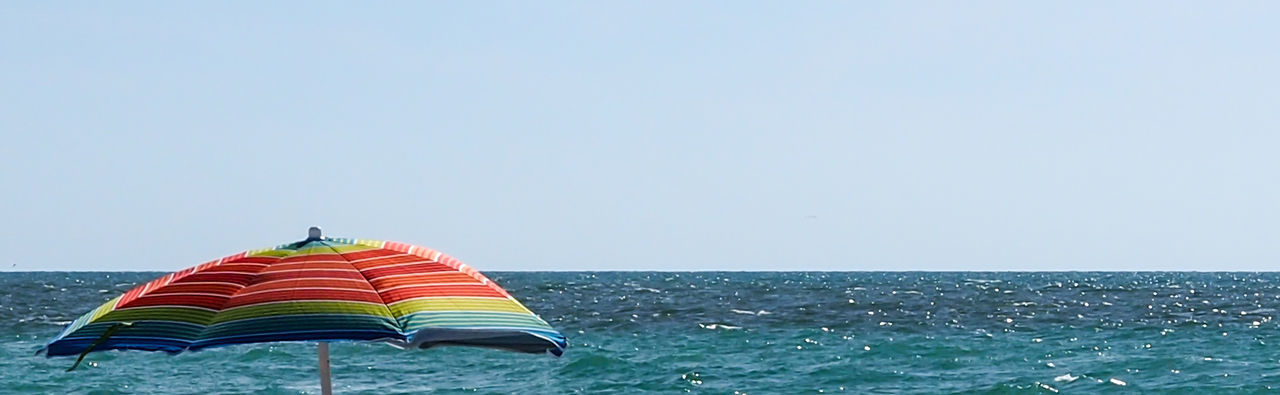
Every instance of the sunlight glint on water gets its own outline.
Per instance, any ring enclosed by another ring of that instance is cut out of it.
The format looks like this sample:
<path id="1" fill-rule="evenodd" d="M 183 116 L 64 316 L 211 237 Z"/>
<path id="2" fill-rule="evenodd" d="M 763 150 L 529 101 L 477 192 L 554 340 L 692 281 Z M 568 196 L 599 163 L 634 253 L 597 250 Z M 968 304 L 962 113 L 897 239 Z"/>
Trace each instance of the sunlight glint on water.
<path id="1" fill-rule="evenodd" d="M 333 345 L 334 383 L 337 390 L 352 392 L 438 391 L 442 393 L 502 392 L 553 393 L 648 390 L 722 393 L 1011 391 L 1264 390 L 1280 385 L 1280 364 L 1271 345 L 1277 341 L 1274 314 L 1280 306 L 1280 273 L 591 273 L 496 273 L 488 275 L 569 337 L 572 345 L 563 358 L 464 348 L 406 351 L 379 344 L 346 343 Z M 175 355 L 141 352 L 92 353 L 80 370 L 64 373 L 75 358 L 46 359 L 31 354 L 78 315 L 159 273 L 5 273 L 0 282 L 0 324 L 6 337 L 0 344 L 0 392 L 219 392 L 303 393 L 316 391 L 315 345 L 300 343 L 246 345 Z"/>

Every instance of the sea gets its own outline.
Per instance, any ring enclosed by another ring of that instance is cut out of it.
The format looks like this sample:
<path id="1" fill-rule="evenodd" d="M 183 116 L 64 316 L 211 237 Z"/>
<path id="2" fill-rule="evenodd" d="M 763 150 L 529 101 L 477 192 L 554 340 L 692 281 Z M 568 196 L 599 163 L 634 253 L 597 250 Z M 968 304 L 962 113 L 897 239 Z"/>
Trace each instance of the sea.
<path id="1" fill-rule="evenodd" d="M 334 343 L 331 352 L 334 393 L 547 394 L 570 393 L 700 393 L 721 394 L 888 393 L 1253 393 L 1280 389 L 1280 332 L 1274 319 L 1280 306 L 1280 273 L 1206 272 L 492 272 L 486 274 L 569 338 L 571 344 L 562 357 L 463 347 L 405 350 L 378 343 Z M 66 372 L 76 358 L 35 356 L 35 352 L 80 314 L 162 273 L 122 272 L 6 272 L 0 280 L 0 393 L 151 393 L 306 394 L 319 392 L 315 343 L 263 343 L 176 354 L 136 351 L 91 352 L 77 370 Z"/>

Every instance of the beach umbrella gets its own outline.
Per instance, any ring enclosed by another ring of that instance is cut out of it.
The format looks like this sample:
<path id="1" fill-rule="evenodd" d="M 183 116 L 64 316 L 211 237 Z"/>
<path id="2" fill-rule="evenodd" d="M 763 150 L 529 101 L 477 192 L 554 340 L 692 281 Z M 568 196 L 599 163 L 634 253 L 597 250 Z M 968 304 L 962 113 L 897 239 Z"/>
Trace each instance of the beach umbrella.
<path id="1" fill-rule="evenodd" d="M 453 258 L 430 248 L 395 242 L 323 237 L 319 228 L 312 228 L 305 240 L 266 249 L 246 251 L 172 273 L 134 288 L 76 319 L 40 351 L 49 356 L 79 355 L 76 365 L 90 352 L 117 349 L 181 352 L 236 344 L 285 341 L 318 341 L 322 393 L 329 394 L 328 341 L 376 341 L 403 348 L 427 348 L 446 345 L 477 346 L 532 353 L 549 353 L 559 356 L 567 346 L 567 339 L 483 274 Z"/>

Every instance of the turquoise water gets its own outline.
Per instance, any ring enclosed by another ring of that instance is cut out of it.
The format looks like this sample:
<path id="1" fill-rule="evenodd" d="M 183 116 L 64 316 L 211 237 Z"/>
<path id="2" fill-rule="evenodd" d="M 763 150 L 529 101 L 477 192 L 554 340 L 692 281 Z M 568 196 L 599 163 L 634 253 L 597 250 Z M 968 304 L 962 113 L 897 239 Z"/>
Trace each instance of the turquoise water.
<path id="1" fill-rule="evenodd" d="M 334 385 L 338 393 L 585 393 L 618 392 L 778 393 L 1101 392 L 1252 392 L 1280 388 L 1280 337 L 1273 317 L 1280 306 L 1280 273 L 680 273 L 496 272 L 487 274 L 571 339 L 564 358 L 468 348 L 400 350 L 381 344 L 341 343 L 332 346 Z M 0 393 L 317 393 L 315 345 L 302 343 L 243 345 L 182 354 L 110 351 L 91 354 L 79 370 L 64 373 L 75 358 L 44 358 L 32 354 L 76 316 L 160 273 L 0 273 Z"/>

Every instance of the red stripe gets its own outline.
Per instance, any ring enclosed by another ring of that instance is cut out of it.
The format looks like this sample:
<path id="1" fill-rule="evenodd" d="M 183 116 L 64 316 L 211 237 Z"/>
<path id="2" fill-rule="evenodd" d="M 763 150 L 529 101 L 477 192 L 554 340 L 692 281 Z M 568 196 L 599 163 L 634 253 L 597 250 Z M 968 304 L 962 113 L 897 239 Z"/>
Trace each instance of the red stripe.
<path id="1" fill-rule="evenodd" d="M 392 303 L 413 298 L 434 296 L 435 297 L 461 296 L 492 297 L 504 298 L 506 296 L 487 286 L 467 286 L 442 286 L 402 288 L 388 291 L 380 292 L 383 301 L 387 303 Z"/>
<path id="2" fill-rule="evenodd" d="M 254 282 L 262 282 L 289 279 L 314 278 L 344 278 L 363 281 L 365 279 L 360 273 L 353 271 L 321 270 L 300 270 L 298 271 L 291 271 L 267 273 L 261 274 L 254 278 Z"/>
<path id="3" fill-rule="evenodd" d="M 395 265 L 418 262 L 421 263 L 430 263 L 431 261 L 421 257 L 413 255 L 397 255 L 395 256 L 391 256 L 359 262 L 353 262 L 352 266 L 360 270 L 369 270 L 391 265 Z"/>
<path id="4" fill-rule="evenodd" d="M 395 251 L 380 249 L 374 249 L 364 251 L 350 252 L 342 254 L 345 259 L 351 261 L 380 257 L 399 255 L 401 255 L 401 253 Z"/>
<path id="5" fill-rule="evenodd" d="M 300 261 L 296 262 L 283 262 L 261 269 L 260 274 L 292 270 L 305 269 L 309 270 L 318 269 L 347 270 L 352 270 L 353 268 L 351 264 L 343 262 L 323 262 Z"/>
<path id="6" fill-rule="evenodd" d="M 147 296 L 168 294 L 175 293 L 209 293 L 220 294 L 230 296 L 239 290 L 244 287 L 231 284 L 194 284 L 175 282 L 156 290 L 149 292 Z"/>
<path id="7" fill-rule="evenodd" d="M 281 259 L 279 257 L 269 256 L 259 256 L 243 257 L 232 259 L 228 259 L 224 260 L 224 266 L 230 263 L 237 263 L 241 262 L 246 263 L 264 263 L 268 264 L 273 263 Z"/>
<path id="8" fill-rule="evenodd" d="M 138 286 L 128 291 L 122 296 L 120 300 L 117 304 L 116 308 L 121 308 L 134 301 L 150 283 Z"/>
<path id="9" fill-rule="evenodd" d="M 263 266 L 256 264 L 251 264 L 232 263 L 228 264 L 225 264 L 209 268 L 198 273 L 224 272 L 229 271 L 256 272 L 264 268 Z"/>
<path id="10" fill-rule="evenodd" d="M 193 274 L 175 282 L 175 284 L 189 282 L 228 282 L 240 284 L 248 284 L 254 278 L 254 274 L 249 274 L 228 272 L 207 271 Z"/>
<path id="11" fill-rule="evenodd" d="M 298 255 L 290 256 L 280 259 L 275 263 L 292 263 L 312 261 L 335 261 L 344 262 L 348 260 L 336 253 L 314 253 L 316 254 Z"/>
<path id="12" fill-rule="evenodd" d="M 454 272 L 454 270 L 446 266 L 432 262 L 422 262 L 424 263 L 410 264 L 406 265 L 380 268 L 366 270 L 362 270 L 363 274 L 372 281 L 378 278 L 394 275 L 435 273 L 442 272 Z"/>
<path id="13" fill-rule="evenodd" d="M 403 243 L 388 241 L 383 242 L 383 249 L 395 251 L 400 252 L 407 252 L 410 246 L 410 245 Z"/>
<path id="14" fill-rule="evenodd" d="M 459 272 L 440 272 L 432 274 L 417 274 L 385 278 L 371 279 L 369 282 L 374 288 L 380 290 L 394 287 L 412 285 L 424 285 L 448 283 L 471 283 L 480 284 L 481 281 Z"/>
<path id="15" fill-rule="evenodd" d="M 330 300 L 367 302 L 380 304 L 383 302 L 376 293 L 335 290 L 290 289 L 286 290 L 272 291 L 249 295 L 238 295 L 227 302 L 224 308 L 230 308 L 261 303 L 283 301 Z"/>
<path id="16" fill-rule="evenodd" d="M 117 308 L 163 305 L 193 306 L 218 309 L 278 301 L 317 300 L 339 300 L 375 303 L 390 303 L 414 298 L 460 296 L 506 298 L 508 294 L 492 282 L 485 284 L 483 275 L 460 261 L 431 249 L 397 242 L 385 242 L 384 247 L 346 253 L 321 253 L 280 257 L 266 255 L 249 257 L 242 253 L 211 261 L 160 278 L 126 292 Z M 396 288 L 375 294 L 370 290 Z M 226 284 L 192 284 L 197 282 L 230 283 Z M 184 293 L 202 293 L 211 295 L 178 295 Z M 229 298 L 216 295 L 236 295 Z M 296 289 L 300 287 L 325 289 Z"/>
<path id="17" fill-rule="evenodd" d="M 247 293 L 268 290 L 275 290 L 292 288 L 307 287 L 343 288 L 347 289 L 371 291 L 375 290 L 366 282 L 362 281 L 353 281 L 337 280 L 325 278 L 304 278 L 295 280 L 274 282 L 262 284 L 254 284 L 246 287 L 239 293 Z"/>
<path id="18" fill-rule="evenodd" d="M 228 300 L 228 297 L 207 296 L 193 295 L 154 295 L 149 294 L 135 300 L 122 308 L 126 308 L 165 305 L 188 306 L 218 309 L 224 302 Z"/>

